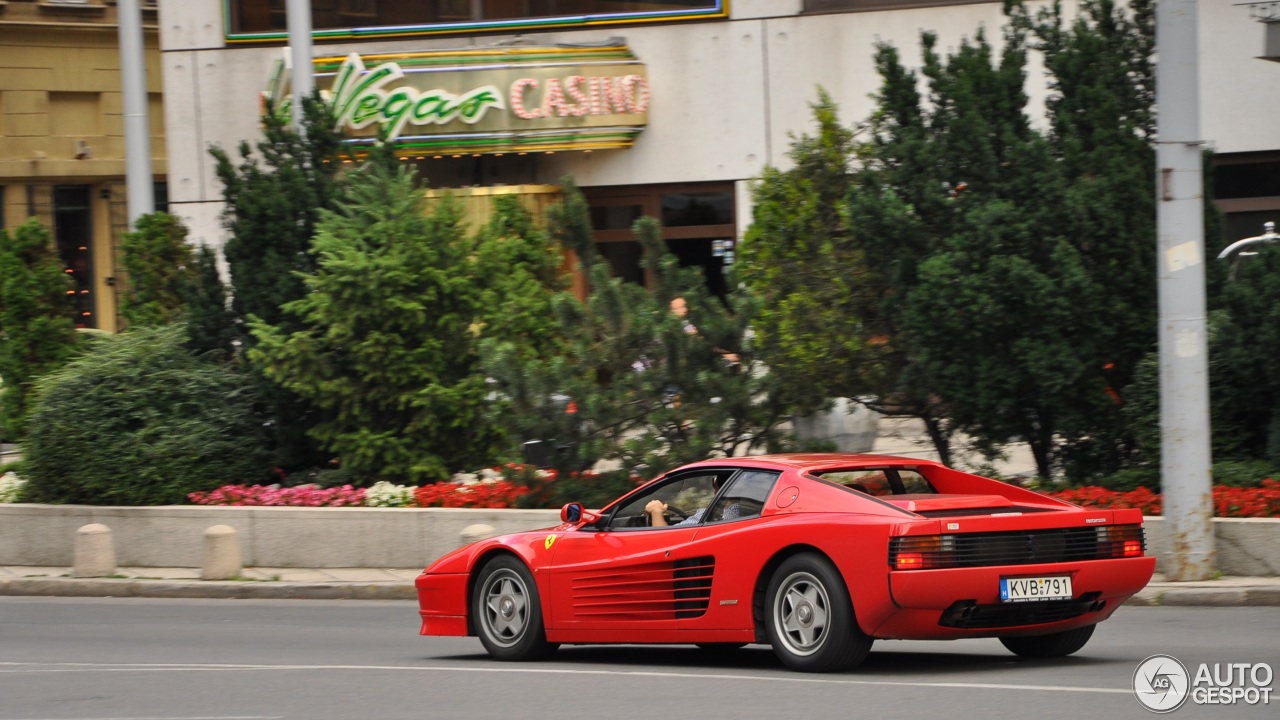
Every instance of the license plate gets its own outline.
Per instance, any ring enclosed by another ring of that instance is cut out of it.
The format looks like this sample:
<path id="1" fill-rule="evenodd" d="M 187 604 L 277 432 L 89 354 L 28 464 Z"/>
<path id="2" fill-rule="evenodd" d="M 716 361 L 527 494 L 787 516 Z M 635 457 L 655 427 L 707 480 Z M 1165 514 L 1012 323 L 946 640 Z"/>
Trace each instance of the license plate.
<path id="1" fill-rule="evenodd" d="M 1002 602 L 1018 602 L 1071 599 L 1073 596 L 1071 578 L 1067 576 L 1053 576 L 1047 577 L 1000 578 L 1000 598 Z"/>

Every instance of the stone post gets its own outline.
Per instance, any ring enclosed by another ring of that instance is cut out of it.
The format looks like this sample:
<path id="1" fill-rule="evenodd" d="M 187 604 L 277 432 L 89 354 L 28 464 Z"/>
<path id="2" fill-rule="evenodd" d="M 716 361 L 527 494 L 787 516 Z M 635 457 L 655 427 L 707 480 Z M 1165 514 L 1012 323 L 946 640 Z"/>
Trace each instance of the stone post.
<path id="1" fill-rule="evenodd" d="M 204 534 L 201 580 L 226 580 L 239 577 L 242 571 L 241 555 L 236 530 L 228 525 L 216 525 L 208 528 Z"/>
<path id="2" fill-rule="evenodd" d="M 78 529 L 74 549 L 74 562 L 73 575 L 80 578 L 105 577 L 115 574 L 117 569 L 112 530 L 103 524 L 95 523 L 86 525 Z"/>
<path id="3" fill-rule="evenodd" d="M 466 526 L 461 532 L 460 535 L 462 545 L 466 545 L 480 540 L 495 536 L 497 534 L 496 530 L 493 526 L 482 523 L 478 523 Z"/>

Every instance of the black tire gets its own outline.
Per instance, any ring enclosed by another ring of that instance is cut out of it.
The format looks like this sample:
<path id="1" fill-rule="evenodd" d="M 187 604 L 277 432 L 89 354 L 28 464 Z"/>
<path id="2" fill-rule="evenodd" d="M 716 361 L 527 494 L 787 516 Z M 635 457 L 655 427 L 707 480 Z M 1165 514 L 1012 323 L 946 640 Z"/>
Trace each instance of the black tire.
<path id="1" fill-rule="evenodd" d="M 1090 625 L 1076 629 L 1037 636 L 999 637 L 1000 642 L 1009 650 L 1022 657 L 1035 658 L 1063 657 L 1074 653 L 1081 649 L 1091 637 L 1097 625 Z"/>
<path id="2" fill-rule="evenodd" d="M 486 563 L 477 576 L 471 603 L 474 628 L 487 652 L 496 659 L 511 661 L 526 661 L 542 659 L 559 646 L 546 641 L 539 595 L 535 581 L 525 564 L 511 555 L 500 555 Z"/>
<path id="3" fill-rule="evenodd" d="M 847 587 L 836 569 L 826 558 L 810 553 L 802 553 L 789 558 L 780 565 L 769 581 L 766 597 L 766 630 L 775 653 L 784 664 L 793 669 L 805 672 L 833 672 L 850 669 L 861 663 L 869 652 L 873 639 L 862 632 L 857 624 Z"/>

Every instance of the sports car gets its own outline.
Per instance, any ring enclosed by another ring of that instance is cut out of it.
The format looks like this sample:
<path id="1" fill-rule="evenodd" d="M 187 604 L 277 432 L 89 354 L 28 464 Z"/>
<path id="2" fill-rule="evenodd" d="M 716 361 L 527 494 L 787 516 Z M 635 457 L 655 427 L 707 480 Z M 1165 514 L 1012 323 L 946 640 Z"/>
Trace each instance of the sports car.
<path id="1" fill-rule="evenodd" d="M 1083 648 L 1099 623 L 1150 581 L 1156 559 L 1146 554 L 1141 512 L 1129 509 L 1086 509 L 1013 485 L 920 459 L 862 454 L 793 454 L 709 460 L 681 467 L 647 483 L 596 512 L 571 502 L 561 510 L 561 526 L 480 540 L 443 556 L 415 579 L 424 635 L 476 635 L 492 658 L 534 661 L 565 643 L 687 643 L 717 650 L 767 642 L 784 664 L 799 671 L 824 672 L 853 668 L 865 658 L 875 639 L 945 639 L 996 637 L 1012 652 L 1027 657 L 1065 656 Z"/>

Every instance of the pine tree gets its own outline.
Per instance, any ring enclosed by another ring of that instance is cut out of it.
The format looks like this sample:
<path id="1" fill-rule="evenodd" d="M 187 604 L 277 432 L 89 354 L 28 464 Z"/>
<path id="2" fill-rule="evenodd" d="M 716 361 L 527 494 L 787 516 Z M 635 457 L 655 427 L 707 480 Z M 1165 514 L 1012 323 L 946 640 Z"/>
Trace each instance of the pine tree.
<path id="1" fill-rule="evenodd" d="M 312 241 L 321 209 L 333 209 L 342 192 L 338 174 L 342 138 L 332 119 L 328 106 L 317 95 L 304 100 L 304 121 L 302 134 L 292 129 L 289 118 L 269 107 L 262 117 L 265 139 L 252 147 L 247 143 L 240 144 L 238 165 L 220 148 L 211 148 L 226 204 L 224 223 L 231 235 L 222 249 L 229 269 L 232 292 L 232 314 L 224 317 L 231 323 L 220 330 L 208 326 L 218 315 L 207 315 L 191 329 L 218 344 L 223 336 L 232 334 L 248 348 L 256 339 L 247 329 L 252 318 L 288 331 L 299 329 L 283 307 L 305 296 L 306 288 L 301 276 L 315 271 L 316 264 Z M 312 467 L 328 460 L 311 439 L 310 428 L 323 417 L 323 412 L 299 396 L 263 379 L 262 394 L 280 450 L 279 463 L 289 469 Z"/>
<path id="2" fill-rule="evenodd" d="M 179 218 L 162 212 L 140 216 L 136 221 L 134 231 L 124 233 L 122 240 L 123 264 L 129 276 L 129 283 L 121 304 L 121 313 L 130 328 L 168 324 L 174 321 L 182 314 L 187 296 L 196 280 L 197 269 L 194 263 L 191 248 L 186 242 L 187 230 Z"/>
<path id="3" fill-rule="evenodd" d="M 341 193 L 337 177 L 342 136 L 335 130 L 327 105 L 315 97 L 304 102 L 305 120 L 302 134 L 293 129 L 286 118 L 268 110 L 263 117 L 265 139 L 252 147 L 246 142 L 239 147 L 240 162 L 237 166 L 223 149 L 212 148 L 226 204 L 224 222 L 230 234 L 223 251 L 229 267 L 234 294 L 233 307 L 240 318 L 255 317 L 273 326 L 285 321 L 284 305 L 306 294 L 300 274 L 315 270 L 315 260 L 311 244 L 320 210 L 333 208 Z"/>
<path id="4" fill-rule="evenodd" d="M 879 45 L 875 60 L 882 82 L 864 142 L 845 141 L 846 152 L 825 156 L 815 148 L 841 145 L 825 98 L 817 105 L 820 135 L 795 142 L 792 171 L 767 173 L 756 194 L 761 206 L 745 249 L 754 288 L 773 300 L 761 323 L 764 346 L 779 355 L 769 365 L 795 383 L 874 394 L 885 408 L 921 417 L 945 462 L 952 432 L 962 432 L 989 455 L 1014 437 L 1029 442 L 1042 475 L 1066 468 L 1075 478 L 1115 469 L 1139 458 L 1118 399 L 1154 340 L 1154 289 L 1149 136 L 1151 132 L 1150 2 L 1139 0 L 1122 13 L 1111 0 L 1086 0 L 1075 23 L 1066 28 L 1056 5 L 1036 17 L 1013 2 L 998 54 L 980 30 L 946 57 L 937 51 L 935 34 L 921 35 L 925 96 L 893 46 Z M 1032 36 L 1053 76 L 1049 133 L 1036 132 L 1026 114 L 1026 58 Z M 842 194 L 838 224 L 813 212 L 821 190 Z M 827 284 L 817 289 L 788 279 L 789 267 L 809 256 L 808 274 Z"/>
<path id="5" fill-rule="evenodd" d="M 477 368 L 475 321 L 479 314 L 480 292 L 456 203 L 443 203 L 427 216 L 412 175 L 385 158 L 376 158 L 348 178 L 348 194 L 335 211 L 324 213 L 314 242 L 317 270 L 303 277 L 305 296 L 285 304 L 283 324 L 252 323 L 257 343 L 248 356 L 269 378 L 327 413 L 310 432 L 323 447 L 340 456 L 343 467 L 367 483 L 377 480 L 417 483 L 436 481 L 489 460 L 497 435 L 483 417 L 488 389 Z"/>
<path id="6" fill-rule="evenodd" d="M 188 335 L 188 347 L 197 354 L 213 353 L 225 358 L 233 357 L 235 350 L 234 344 L 238 337 L 233 316 L 228 306 L 226 288 L 221 279 L 217 265 L 217 252 L 208 246 L 201 246 L 195 257 L 196 279 L 188 288 L 185 298 L 185 312 Z"/>
<path id="7" fill-rule="evenodd" d="M 1066 441 L 1060 455 L 1075 477 L 1107 472 L 1134 461 L 1136 446 L 1123 407 L 1140 363 L 1156 344 L 1155 224 L 1154 171 L 1155 108 L 1154 101 L 1154 10 L 1152 0 L 1135 0 L 1122 5 L 1112 0 L 1092 0 L 1082 3 L 1074 19 L 1067 21 L 1058 2 L 1040 11 L 1032 23 L 1030 13 L 1018 7 L 1011 12 L 1012 23 L 1031 28 L 1051 79 L 1047 105 L 1052 149 L 1070 183 L 1060 200 L 1059 211 L 1052 219 L 1055 231 L 1071 239 L 1095 288 L 1089 295 L 1075 299 L 1088 324 L 1088 357 L 1078 381 L 1079 399 L 1059 413 Z M 1206 213 L 1207 227 L 1211 227 L 1217 214 Z"/>
<path id="8" fill-rule="evenodd" d="M 781 447 L 782 437 L 777 427 L 791 412 L 748 341 L 748 328 L 758 305 L 737 288 L 724 299 L 711 296 L 698 272 L 679 268 L 677 259 L 666 250 L 656 219 L 642 218 L 634 226 L 652 282 L 649 288 L 610 276 L 608 263 L 594 250 L 587 205 L 570 181 L 565 181 L 565 201 L 547 213 L 556 236 L 578 256 L 590 288 L 584 302 L 565 292 L 556 299 L 555 310 L 566 346 L 549 357 L 521 358 L 512 344 L 492 341 L 485 346 L 485 366 L 505 400 L 501 417 L 515 439 L 551 441 L 559 451 L 553 462 L 561 472 L 585 471 L 601 459 L 619 461 L 624 472 L 649 476 L 686 462 L 714 456 L 728 456 Z"/>
<path id="9" fill-rule="evenodd" d="M 562 341 L 552 308 L 553 296 L 567 287 L 567 277 L 562 268 L 564 260 L 559 246 L 515 196 L 497 196 L 489 221 L 473 238 L 476 277 L 480 295 L 480 337 L 495 338 L 516 343 L 524 356 L 541 357 L 556 351 Z"/>
<path id="10" fill-rule="evenodd" d="M 78 340 L 73 319 L 74 305 L 70 297 L 73 288 L 53 245 L 49 231 L 33 218 L 9 232 L 0 228 L 0 377 L 4 385 L 0 411 L 0 424 L 7 439 L 20 439 L 23 435 L 31 385 L 40 375 L 58 367 L 72 356 Z"/>

